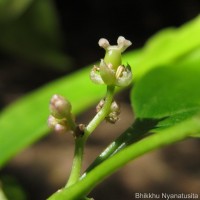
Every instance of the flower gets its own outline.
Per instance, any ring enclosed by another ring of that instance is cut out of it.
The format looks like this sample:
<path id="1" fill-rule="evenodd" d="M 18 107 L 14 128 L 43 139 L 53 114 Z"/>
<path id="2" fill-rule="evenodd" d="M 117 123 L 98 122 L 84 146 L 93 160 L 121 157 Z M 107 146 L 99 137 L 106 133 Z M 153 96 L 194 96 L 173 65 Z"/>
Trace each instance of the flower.
<path id="1" fill-rule="evenodd" d="M 94 66 L 92 70 L 91 69 L 90 77 L 93 82 L 97 84 L 115 85 L 118 86 L 127 86 L 131 83 L 132 79 L 132 74 L 130 66 L 125 67 L 127 66 L 122 65 L 122 62 L 121 55 L 132 43 L 128 40 L 126 40 L 123 36 L 119 36 L 117 41 L 118 45 L 110 45 L 107 39 L 101 38 L 99 41 L 99 46 L 105 49 L 106 53 L 104 59 L 101 59 L 100 64 L 99 66 Z"/>

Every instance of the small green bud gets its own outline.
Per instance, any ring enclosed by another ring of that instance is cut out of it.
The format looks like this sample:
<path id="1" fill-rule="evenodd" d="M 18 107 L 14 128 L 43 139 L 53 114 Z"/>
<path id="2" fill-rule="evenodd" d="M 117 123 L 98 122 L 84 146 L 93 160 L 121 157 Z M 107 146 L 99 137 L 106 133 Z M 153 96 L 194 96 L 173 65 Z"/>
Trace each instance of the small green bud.
<path id="1" fill-rule="evenodd" d="M 52 115 L 56 118 L 61 119 L 66 117 L 69 116 L 69 115 L 71 111 L 71 106 L 70 102 L 63 97 L 59 95 L 55 94 L 56 95 L 53 95 L 50 101 L 50 111 Z"/>

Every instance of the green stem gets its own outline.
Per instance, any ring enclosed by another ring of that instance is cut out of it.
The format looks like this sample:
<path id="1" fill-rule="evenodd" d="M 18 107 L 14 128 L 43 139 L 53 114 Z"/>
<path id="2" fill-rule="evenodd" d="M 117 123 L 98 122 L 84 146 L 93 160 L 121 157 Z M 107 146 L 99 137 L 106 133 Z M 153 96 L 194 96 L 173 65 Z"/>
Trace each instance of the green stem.
<path id="1" fill-rule="evenodd" d="M 103 107 L 96 115 L 91 121 L 85 129 L 84 131 L 84 135 L 81 139 L 81 137 L 79 137 L 76 139 L 75 140 L 75 147 L 74 156 L 71 173 L 68 181 L 66 185 L 67 188 L 77 182 L 80 177 L 80 174 L 82 163 L 84 148 L 85 143 L 90 134 L 94 131 L 97 126 L 102 122 L 109 113 L 110 111 L 110 107 L 113 100 L 115 86 L 108 86 L 107 88 L 107 92 L 104 105 Z M 69 123 L 72 124 L 72 128 L 76 129 L 75 128 L 75 124 L 73 127 L 73 122 Z"/>
<path id="2" fill-rule="evenodd" d="M 95 186 L 101 182 L 107 177 L 126 164 L 130 161 L 146 153 L 159 148 L 182 140 L 192 135 L 192 134 L 200 132 L 200 117 L 196 116 L 188 120 L 183 121 L 183 122 L 172 127 L 168 128 L 141 140 L 138 142 L 131 145 L 119 152 L 96 167 L 84 177 L 71 187 L 62 190 L 52 195 L 48 200 L 66 200 L 64 199 L 70 200 L 79 199 L 82 197 L 87 195 Z"/>
<path id="3" fill-rule="evenodd" d="M 75 141 L 75 146 L 74 157 L 72 167 L 71 173 L 68 181 L 65 187 L 68 187 L 72 185 L 77 182 L 80 177 L 81 170 L 82 164 L 83 155 L 84 149 L 84 144 L 85 144 L 82 138 L 76 138 Z"/>
<path id="4" fill-rule="evenodd" d="M 77 125 L 73 119 L 73 117 L 71 113 L 67 116 L 67 123 L 69 126 L 71 130 L 75 131 L 77 126 Z"/>
<path id="5" fill-rule="evenodd" d="M 86 141 L 89 136 L 98 126 L 105 118 L 109 113 L 110 111 L 110 107 L 112 103 L 114 94 L 115 86 L 107 86 L 107 93 L 105 99 L 104 105 L 102 109 L 98 112 L 88 125 L 85 129 L 84 134 L 84 140 Z"/>

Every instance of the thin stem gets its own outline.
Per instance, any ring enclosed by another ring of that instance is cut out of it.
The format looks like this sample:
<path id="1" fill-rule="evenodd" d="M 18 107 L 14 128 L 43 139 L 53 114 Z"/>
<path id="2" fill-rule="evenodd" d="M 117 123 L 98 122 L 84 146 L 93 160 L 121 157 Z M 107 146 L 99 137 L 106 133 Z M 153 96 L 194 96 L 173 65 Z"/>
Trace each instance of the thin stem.
<path id="1" fill-rule="evenodd" d="M 85 144 L 82 138 L 76 138 L 75 141 L 75 146 L 74 157 L 72 167 L 71 173 L 68 181 L 65 187 L 68 187 L 77 182 L 80 177 L 81 170 L 82 164 L 83 155 L 84 149 L 84 144 Z"/>
<path id="2" fill-rule="evenodd" d="M 75 140 L 75 147 L 74 156 L 71 173 L 68 181 L 66 185 L 67 188 L 77 182 L 80 177 L 80 174 L 82 163 L 84 148 L 85 143 L 90 134 L 94 131 L 97 126 L 102 122 L 109 113 L 110 111 L 110 107 L 113 100 L 115 86 L 108 86 L 107 88 L 107 92 L 104 105 L 103 107 L 96 115 L 91 121 L 85 129 L 84 131 L 84 135 L 82 138 L 80 137 Z M 73 123 L 71 120 L 72 128 L 75 129 L 75 124 L 73 127 Z"/>
<path id="3" fill-rule="evenodd" d="M 105 118 L 109 113 L 110 111 L 110 107 L 112 103 L 114 94 L 115 86 L 107 86 L 107 93 L 105 99 L 104 105 L 102 109 L 98 112 L 88 125 L 85 129 L 84 134 L 84 140 L 86 141 L 88 137 L 96 128 Z"/>
<path id="4" fill-rule="evenodd" d="M 67 116 L 67 123 L 69 126 L 71 130 L 75 131 L 77 126 L 74 120 L 73 121 L 73 117 L 71 113 Z"/>

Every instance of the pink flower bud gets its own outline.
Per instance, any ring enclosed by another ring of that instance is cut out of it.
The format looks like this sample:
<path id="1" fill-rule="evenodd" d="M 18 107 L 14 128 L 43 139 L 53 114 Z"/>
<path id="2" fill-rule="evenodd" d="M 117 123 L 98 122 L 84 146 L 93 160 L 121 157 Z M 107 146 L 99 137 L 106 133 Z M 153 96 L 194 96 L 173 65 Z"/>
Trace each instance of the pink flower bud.
<path id="1" fill-rule="evenodd" d="M 68 131 L 66 127 L 66 126 L 60 124 L 56 124 L 54 128 L 55 132 L 60 133 L 58 134 L 63 134 L 67 132 Z"/>
<path id="2" fill-rule="evenodd" d="M 59 95 L 56 94 L 52 96 L 50 103 L 50 111 L 52 115 L 56 118 L 61 119 L 66 117 L 70 114 L 71 110 L 71 106 L 70 102 L 63 97 Z"/>
<path id="3" fill-rule="evenodd" d="M 51 115 L 48 117 L 48 124 L 49 128 L 54 129 L 56 124 L 58 123 L 57 119 Z"/>

